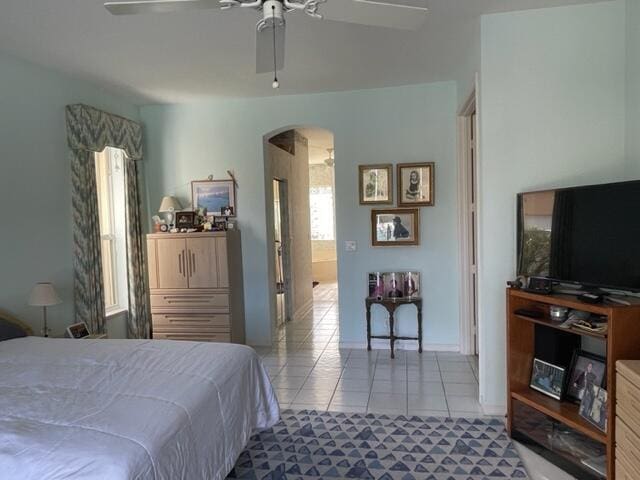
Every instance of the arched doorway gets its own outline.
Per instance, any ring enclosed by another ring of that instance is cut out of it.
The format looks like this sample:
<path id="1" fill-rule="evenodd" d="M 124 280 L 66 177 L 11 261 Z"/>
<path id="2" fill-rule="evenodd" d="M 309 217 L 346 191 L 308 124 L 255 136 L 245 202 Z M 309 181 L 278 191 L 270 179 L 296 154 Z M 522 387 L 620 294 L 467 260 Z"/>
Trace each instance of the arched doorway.
<path id="1" fill-rule="evenodd" d="M 265 181 L 267 230 L 272 338 L 274 342 L 288 339 L 311 342 L 316 338 L 320 344 L 337 333 L 338 322 L 337 289 L 337 258 L 335 216 L 334 140 L 331 131 L 314 127 L 286 127 L 272 132 L 264 136 Z M 324 322 L 322 332 L 313 331 Z"/>

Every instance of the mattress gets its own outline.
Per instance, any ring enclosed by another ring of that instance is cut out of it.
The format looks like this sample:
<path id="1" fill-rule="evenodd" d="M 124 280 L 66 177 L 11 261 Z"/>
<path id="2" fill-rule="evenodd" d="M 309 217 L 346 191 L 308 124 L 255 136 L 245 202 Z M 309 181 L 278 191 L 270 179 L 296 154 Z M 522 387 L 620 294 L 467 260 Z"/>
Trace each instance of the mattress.
<path id="1" fill-rule="evenodd" d="M 266 371 L 257 355 L 251 348 L 237 345 L 188 342 L 121 340 L 81 340 L 26 337 L 0 342 L 0 479 L 31 479 L 35 480 L 88 479 L 130 480 L 155 479 L 188 480 L 223 479 L 233 467 L 253 431 L 270 427 L 279 420 L 279 408 Z"/>

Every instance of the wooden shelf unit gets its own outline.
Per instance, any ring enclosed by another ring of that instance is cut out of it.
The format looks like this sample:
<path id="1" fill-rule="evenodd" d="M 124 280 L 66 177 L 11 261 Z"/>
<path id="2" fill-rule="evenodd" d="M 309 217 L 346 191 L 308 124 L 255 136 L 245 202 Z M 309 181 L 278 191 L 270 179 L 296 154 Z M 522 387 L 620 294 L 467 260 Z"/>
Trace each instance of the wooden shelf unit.
<path id="1" fill-rule="evenodd" d="M 514 401 L 518 401 L 562 423 L 596 441 L 606 445 L 607 457 L 607 480 L 615 480 L 615 441 L 616 371 L 615 364 L 617 360 L 640 359 L 640 300 L 632 299 L 632 306 L 612 305 L 592 305 L 580 302 L 575 297 L 568 295 L 541 295 L 514 289 L 507 289 L 507 371 L 508 405 L 507 428 L 511 434 L 513 430 Z M 578 405 L 565 401 L 558 401 L 534 390 L 529 387 L 535 348 L 535 334 L 537 325 L 580 336 L 600 338 L 606 345 L 608 412 L 607 434 L 602 432 L 579 415 Z M 549 305 L 557 305 L 606 316 L 608 321 L 608 330 L 605 334 L 588 332 L 577 329 L 561 329 L 548 318 L 548 309 Z M 528 317 L 514 313 L 518 309 L 536 310 L 546 314 L 541 318 Z"/>

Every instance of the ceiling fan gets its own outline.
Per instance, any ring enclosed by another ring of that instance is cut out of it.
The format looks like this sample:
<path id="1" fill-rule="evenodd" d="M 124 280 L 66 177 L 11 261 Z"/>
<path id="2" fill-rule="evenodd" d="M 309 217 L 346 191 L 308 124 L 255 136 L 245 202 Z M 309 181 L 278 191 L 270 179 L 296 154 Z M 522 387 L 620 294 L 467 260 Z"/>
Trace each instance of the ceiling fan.
<path id="1" fill-rule="evenodd" d="M 223 11 L 235 8 L 252 9 L 259 12 L 259 19 L 256 26 L 257 33 L 256 44 L 256 73 L 274 72 L 273 88 L 279 88 L 277 72 L 284 68 L 285 34 L 285 15 L 300 12 L 313 18 L 384 27 L 413 30 L 419 28 L 424 21 L 427 13 L 426 0 L 116 0 L 105 2 L 104 7 L 114 15 L 176 12 L 185 10 L 216 9 Z"/>

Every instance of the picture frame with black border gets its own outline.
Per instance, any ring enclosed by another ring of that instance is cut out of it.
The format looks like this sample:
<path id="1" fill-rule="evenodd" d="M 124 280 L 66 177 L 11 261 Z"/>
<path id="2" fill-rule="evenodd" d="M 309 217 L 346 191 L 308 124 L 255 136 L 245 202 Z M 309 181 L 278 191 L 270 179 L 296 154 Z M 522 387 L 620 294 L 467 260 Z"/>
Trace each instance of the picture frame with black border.
<path id="1" fill-rule="evenodd" d="M 583 350 L 576 350 L 573 355 L 566 380 L 565 393 L 565 399 L 576 404 L 580 404 L 583 396 L 583 390 L 587 384 L 593 384 L 599 387 L 606 387 L 606 358 Z"/>
<path id="2" fill-rule="evenodd" d="M 181 229 L 186 228 L 188 229 L 196 227 L 196 211 L 181 211 L 174 214 L 176 215 L 175 224 L 176 228 Z"/>
<path id="3" fill-rule="evenodd" d="M 537 358 L 534 358 L 532 366 L 531 378 L 529 387 L 558 401 L 562 400 L 564 391 L 566 369 L 562 367 L 549 363 Z"/>

